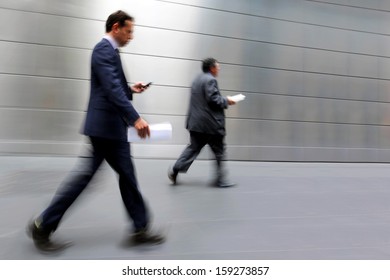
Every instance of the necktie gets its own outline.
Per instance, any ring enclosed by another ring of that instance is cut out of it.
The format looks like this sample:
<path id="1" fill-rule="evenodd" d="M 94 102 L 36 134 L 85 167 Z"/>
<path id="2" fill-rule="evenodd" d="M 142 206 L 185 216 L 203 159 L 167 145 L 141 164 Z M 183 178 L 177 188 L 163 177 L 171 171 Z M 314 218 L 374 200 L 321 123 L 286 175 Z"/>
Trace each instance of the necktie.
<path id="1" fill-rule="evenodd" d="M 119 62 L 122 68 L 122 66 L 120 54 L 120 52 L 118 48 L 116 48 L 115 51 L 117 53 L 119 60 Z"/>

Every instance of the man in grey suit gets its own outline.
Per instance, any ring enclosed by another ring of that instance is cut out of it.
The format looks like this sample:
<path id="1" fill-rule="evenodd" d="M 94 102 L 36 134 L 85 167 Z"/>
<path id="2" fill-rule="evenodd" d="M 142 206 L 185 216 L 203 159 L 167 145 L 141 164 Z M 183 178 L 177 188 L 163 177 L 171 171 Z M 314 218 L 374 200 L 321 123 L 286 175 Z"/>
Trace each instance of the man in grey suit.
<path id="1" fill-rule="evenodd" d="M 131 103 L 133 93 L 139 93 L 145 90 L 146 86 L 139 82 L 130 87 L 124 74 L 118 48 L 126 45 L 133 37 L 133 18 L 123 11 L 117 11 L 109 16 L 106 22 L 106 33 L 104 37 L 95 47 L 92 53 L 91 64 L 91 86 L 89 103 L 83 133 L 88 136 L 92 145 L 92 155 L 88 158 L 83 166 L 77 166 L 60 187 L 48 207 L 33 221 L 28 225 L 28 232 L 37 248 L 42 251 L 48 252 L 61 250 L 68 246 L 68 243 L 52 242 L 51 237 L 56 230 L 65 213 L 87 186 L 104 160 L 112 167 L 119 176 L 119 188 L 126 211 L 133 224 L 134 234 L 129 235 L 129 239 L 136 243 L 158 244 L 163 242 L 164 238 L 160 235 L 150 231 L 148 210 L 139 189 L 130 152 L 130 146 L 127 140 L 127 132 L 128 126 L 134 126 L 141 138 L 149 137 L 150 132 L 148 123 L 140 116 Z"/>
<path id="2" fill-rule="evenodd" d="M 178 173 L 186 173 L 193 162 L 199 154 L 203 147 L 208 144 L 215 155 L 216 161 L 216 175 L 215 186 L 223 188 L 235 185 L 227 181 L 226 174 L 224 169 L 225 149 L 224 139 L 226 134 L 225 125 L 225 115 L 224 111 L 230 105 L 234 105 L 235 103 L 230 96 L 225 97 L 221 95 L 216 78 L 220 69 L 218 61 L 213 58 L 208 58 L 202 61 L 202 73 L 196 77 L 192 84 L 191 91 L 191 96 L 186 124 L 186 127 L 190 134 L 190 143 L 182 153 L 174 165 L 169 169 L 168 174 L 169 178 L 175 185 Z"/>

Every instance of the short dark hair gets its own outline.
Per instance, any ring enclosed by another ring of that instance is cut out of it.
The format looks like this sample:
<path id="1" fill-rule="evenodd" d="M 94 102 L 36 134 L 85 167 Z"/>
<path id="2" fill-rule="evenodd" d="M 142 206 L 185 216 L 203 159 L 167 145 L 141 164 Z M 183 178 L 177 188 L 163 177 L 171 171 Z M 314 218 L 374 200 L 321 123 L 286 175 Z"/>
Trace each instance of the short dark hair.
<path id="1" fill-rule="evenodd" d="M 212 66 L 213 67 L 214 67 L 218 61 L 216 59 L 212 58 L 207 58 L 202 61 L 202 69 L 204 73 L 210 72 Z"/>
<path id="2" fill-rule="evenodd" d="M 118 10 L 110 15 L 107 20 L 105 28 L 107 33 L 111 31 L 113 26 L 115 23 L 119 23 L 120 28 L 121 27 L 125 26 L 125 23 L 127 20 L 134 21 L 134 18 L 125 12 L 121 10 Z"/>

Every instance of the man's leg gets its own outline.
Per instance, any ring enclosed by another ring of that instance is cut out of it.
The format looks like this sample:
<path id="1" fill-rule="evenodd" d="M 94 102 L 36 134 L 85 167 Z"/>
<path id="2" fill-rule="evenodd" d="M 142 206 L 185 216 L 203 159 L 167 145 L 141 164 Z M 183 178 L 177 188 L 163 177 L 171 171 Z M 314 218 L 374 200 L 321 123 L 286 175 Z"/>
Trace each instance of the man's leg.
<path id="1" fill-rule="evenodd" d="M 58 189 L 50 204 L 42 213 L 38 218 L 31 222 L 28 228 L 28 233 L 32 237 L 37 248 L 44 251 L 56 251 L 64 248 L 66 244 L 55 244 L 50 241 L 50 236 L 57 228 L 64 214 L 86 187 L 96 172 L 96 171 L 102 162 L 103 158 L 94 149 L 90 157 L 83 158 L 79 158 L 78 163 L 68 175 Z"/>
<path id="2" fill-rule="evenodd" d="M 104 150 L 104 157 L 109 165 L 110 165 L 119 176 L 119 185 L 122 198 L 127 211 L 134 222 L 135 229 L 146 227 L 148 222 L 147 212 L 145 204 L 141 194 L 138 189 L 138 185 L 133 164 L 130 153 L 130 143 L 123 141 L 118 141 L 106 139 L 92 139 L 94 145 Z"/>
<path id="3" fill-rule="evenodd" d="M 196 132 L 190 131 L 190 143 L 185 149 L 180 156 L 173 166 L 168 175 L 175 184 L 177 173 L 186 173 L 200 152 L 207 143 L 207 137 L 205 137 L 205 134 Z"/>
<path id="4" fill-rule="evenodd" d="M 227 173 L 225 163 L 226 147 L 224 141 L 224 136 L 220 135 L 211 135 L 208 143 L 214 154 L 216 159 L 216 180 L 215 185 L 218 187 L 229 187 L 234 185 L 236 184 L 232 183 L 227 180 Z"/>
<path id="5" fill-rule="evenodd" d="M 60 221 L 65 213 L 86 187 L 93 177 L 104 158 L 93 148 L 92 156 L 83 158 L 80 157 L 78 163 L 63 182 L 57 191 L 50 204 L 47 209 L 43 212 L 37 220 L 40 226 L 46 230 L 55 231 L 57 228 Z"/>
<path id="6" fill-rule="evenodd" d="M 119 176 L 119 184 L 121 196 L 128 214 L 133 221 L 135 234 L 134 237 L 136 243 L 161 243 L 165 240 L 159 235 L 155 234 L 151 234 L 149 230 L 148 231 L 149 219 L 147 209 L 143 198 L 138 188 L 138 184 L 135 173 L 135 169 L 131 158 L 130 149 L 130 143 L 123 141 L 116 141 L 104 139 L 92 139 L 94 145 L 104 149 L 104 156 L 109 165 L 112 167 Z"/>

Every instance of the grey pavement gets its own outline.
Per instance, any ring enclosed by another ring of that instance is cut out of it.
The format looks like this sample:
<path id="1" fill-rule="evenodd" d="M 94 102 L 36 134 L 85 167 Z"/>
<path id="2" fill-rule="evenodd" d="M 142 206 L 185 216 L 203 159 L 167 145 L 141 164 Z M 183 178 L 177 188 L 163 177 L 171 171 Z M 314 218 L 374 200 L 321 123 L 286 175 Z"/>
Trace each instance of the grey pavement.
<path id="1" fill-rule="evenodd" d="M 103 166 L 88 188 L 71 209 L 53 238 L 72 240 L 74 245 L 61 254 L 45 255 L 36 251 L 30 239 L 26 236 L 25 227 L 28 220 L 42 210 L 49 202 L 59 184 L 79 160 L 69 157 L 39 157 L 1 156 L 0 161 L 0 260 L 37 259 L 131 259 L 182 260 L 193 259 L 222 260 L 226 259 L 275 260 L 381 260 L 390 260 L 390 166 L 386 164 L 342 163 L 286 163 L 264 162 L 228 162 L 229 175 L 238 185 L 224 190 L 209 186 L 212 179 L 214 162 L 206 160 L 196 161 L 187 174 L 179 175 L 179 185 L 172 186 L 167 177 L 167 170 L 173 160 L 134 159 L 141 190 L 153 213 L 153 226 L 167 234 L 167 243 L 157 246 L 122 247 L 123 241 L 130 226 L 121 201 L 116 175 L 107 165 Z"/>

